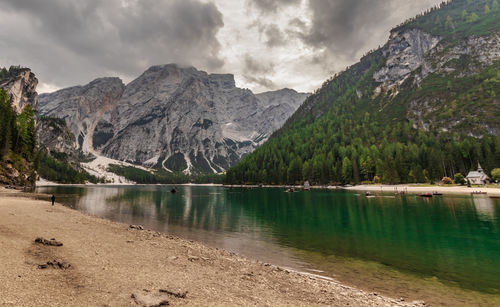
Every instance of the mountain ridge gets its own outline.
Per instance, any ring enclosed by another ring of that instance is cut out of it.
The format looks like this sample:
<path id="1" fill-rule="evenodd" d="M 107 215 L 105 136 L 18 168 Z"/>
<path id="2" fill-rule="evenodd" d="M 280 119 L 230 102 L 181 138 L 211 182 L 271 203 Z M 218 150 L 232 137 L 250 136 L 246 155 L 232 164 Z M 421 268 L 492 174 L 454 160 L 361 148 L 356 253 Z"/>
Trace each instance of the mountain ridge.
<path id="1" fill-rule="evenodd" d="M 221 173 L 264 142 L 305 99 L 309 95 L 288 89 L 254 95 L 250 90 L 237 88 L 232 74 L 209 74 L 192 67 L 183 67 L 173 64 L 151 66 L 138 77 L 126 85 L 119 78 L 99 78 L 86 85 L 67 88 L 48 94 L 40 95 L 40 115 L 65 119 L 78 141 L 78 147 L 86 153 L 94 156 L 101 155 L 120 161 L 161 169 L 170 172 L 206 172 Z"/>

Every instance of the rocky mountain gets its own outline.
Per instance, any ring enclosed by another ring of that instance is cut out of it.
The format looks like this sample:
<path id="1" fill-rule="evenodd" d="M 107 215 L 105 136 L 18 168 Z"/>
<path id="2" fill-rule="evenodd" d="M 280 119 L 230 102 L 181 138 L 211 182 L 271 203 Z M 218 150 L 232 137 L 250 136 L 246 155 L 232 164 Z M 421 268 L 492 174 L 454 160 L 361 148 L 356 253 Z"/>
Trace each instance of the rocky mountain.
<path id="1" fill-rule="evenodd" d="M 24 68 L 13 66 L 8 70 L 4 68 L 0 71 L 0 88 L 6 90 L 17 113 L 20 113 L 26 105 L 30 105 L 35 110 L 37 110 L 38 100 L 38 95 L 36 91 L 36 88 L 38 84 L 38 80 L 29 68 Z"/>
<path id="2" fill-rule="evenodd" d="M 38 142 L 53 156 L 57 156 L 61 160 L 67 162 L 75 168 L 79 168 L 79 163 L 81 159 L 81 155 L 74 134 L 67 126 L 64 120 L 56 118 L 40 117 L 38 120 L 36 129 Z"/>
<path id="3" fill-rule="evenodd" d="M 160 168 L 169 171 L 200 172 L 222 172 L 263 143 L 300 105 L 308 95 L 286 89 L 279 91 L 255 95 L 249 90 L 236 87 L 233 75 L 225 74 L 209 74 L 191 67 L 181 67 L 174 64 L 151 67 L 126 87 L 119 78 L 108 78 L 98 79 L 86 85 L 64 89 L 54 93 L 41 95 L 39 110 L 41 115 L 64 119 L 77 139 L 78 148 L 86 153 L 144 166 Z"/>
<path id="4" fill-rule="evenodd" d="M 38 81 L 30 69 L 17 66 L 12 66 L 8 70 L 4 68 L 0 69 L 0 183 L 9 185 L 22 186 L 31 186 L 35 185 L 37 164 L 36 153 L 36 138 L 35 133 L 36 119 L 37 95 L 36 88 Z"/>
<path id="5" fill-rule="evenodd" d="M 382 47 L 369 53 L 358 62 L 325 82 L 264 145 L 227 172 L 227 181 L 231 183 L 263 182 L 272 183 L 297 183 L 307 180 L 317 183 L 346 183 L 366 181 L 380 181 L 389 183 L 430 182 L 461 172 L 466 173 L 479 162 L 488 170 L 500 166 L 500 139 L 499 135 L 500 109 L 500 9 L 497 1 L 485 0 L 471 1 L 453 0 L 442 4 L 410 20 L 392 30 L 388 42 Z"/>
<path id="6" fill-rule="evenodd" d="M 95 80 L 84 86 L 77 86 L 61 90 L 51 94 L 42 94 L 39 98 L 39 115 L 49 117 L 64 119 L 67 125 L 74 135 L 76 139 L 78 147 L 87 153 L 92 153 L 93 136 L 96 125 L 103 117 L 109 119 L 111 113 L 115 108 L 123 92 L 125 87 L 119 78 L 102 78 Z"/>

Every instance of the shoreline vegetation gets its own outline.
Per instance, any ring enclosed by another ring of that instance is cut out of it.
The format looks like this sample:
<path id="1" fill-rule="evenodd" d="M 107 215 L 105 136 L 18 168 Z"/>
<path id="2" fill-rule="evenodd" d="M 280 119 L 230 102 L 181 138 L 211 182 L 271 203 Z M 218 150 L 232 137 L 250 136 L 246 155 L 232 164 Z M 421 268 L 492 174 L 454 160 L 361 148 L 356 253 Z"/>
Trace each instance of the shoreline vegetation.
<path id="1" fill-rule="evenodd" d="M 2 245 L 0 276 L 3 290 L 0 299 L 0 305 L 75 305 L 100 306 L 104 303 L 111 305 L 127 305 L 158 306 L 162 303 L 181 306 L 232 305 L 318 305 L 341 306 L 352 305 L 389 306 L 425 306 L 423 301 L 407 302 L 364 291 L 318 276 L 294 271 L 248 259 L 227 251 L 153 231 L 145 230 L 140 226 L 117 223 L 85 214 L 58 204 L 52 207 L 48 201 L 29 199 L 26 194 L 0 187 L 0 241 Z"/>

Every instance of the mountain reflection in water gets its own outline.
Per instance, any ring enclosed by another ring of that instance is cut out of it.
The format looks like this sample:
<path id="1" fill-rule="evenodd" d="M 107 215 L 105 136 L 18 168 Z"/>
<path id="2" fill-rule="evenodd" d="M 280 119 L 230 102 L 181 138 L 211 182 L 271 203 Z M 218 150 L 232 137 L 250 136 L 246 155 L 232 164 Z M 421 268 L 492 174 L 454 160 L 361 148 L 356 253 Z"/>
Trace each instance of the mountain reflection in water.
<path id="1" fill-rule="evenodd" d="M 368 198 L 355 193 L 340 191 L 318 191 L 286 193 L 281 189 L 232 189 L 220 187 L 208 187 L 188 186 L 177 187 L 179 193 L 171 194 L 169 186 L 132 186 L 114 187 L 106 186 L 66 187 L 40 187 L 37 192 L 56 194 L 60 202 L 79 210 L 115 221 L 131 224 L 141 224 L 147 228 L 198 241 L 237 252 L 250 257 L 303 270 L 323 270 L 328 275 L 328 266 L 325 259 L 351 259 L 374 262 L 405 272 L 425 277 L 437 277 L 441 280 L 449 281 L 462 287 L 497 294 L 500 287 L 500 264 L 499 201 L 483 196 L 443 196 L 424 199 L 412 195 Z M 321 256 L 321 262 L 312 260 Z"/>

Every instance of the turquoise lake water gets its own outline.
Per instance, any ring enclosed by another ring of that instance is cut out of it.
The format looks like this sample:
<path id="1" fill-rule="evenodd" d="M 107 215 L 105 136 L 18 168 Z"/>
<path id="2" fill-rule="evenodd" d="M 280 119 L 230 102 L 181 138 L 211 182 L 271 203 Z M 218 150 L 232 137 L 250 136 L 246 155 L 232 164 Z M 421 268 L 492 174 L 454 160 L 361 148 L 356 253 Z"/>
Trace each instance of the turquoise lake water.
<path id="1" fill-rule="evenodd" d="M 412 195 L 398 196 L 387 194 L 372 198 L 352 192 L 319 190 L 305 192 L 285 193 L 283 189 L 232 189 L 221 187 L 178 186 L 178 193 L 170 193 L 171 186 L 99 186 L 77 187 L 37 187 L 37 192 L 57 195 L 57 201 L 75 209 L 112 220 L 132 224 L 140 224 L 148 228 L 203 242 L 209 245 L 224 248 L 262 261 L 335 278 L 362 288 L 400 297 L 419 298 L 419 294 L 428 300 L 440 303 L 457 301 L 467 304 L 467 299 L 497 299 L 500 291 L 500 201 L 484 195 L 451 195 L 423 198 Z M 445 298 L 451 292 L 455 298 Z M 416 295 L 407 295 L 408 289 Z"/>

